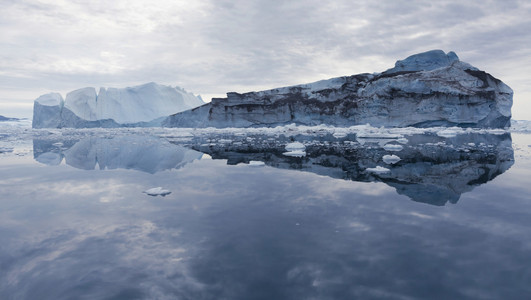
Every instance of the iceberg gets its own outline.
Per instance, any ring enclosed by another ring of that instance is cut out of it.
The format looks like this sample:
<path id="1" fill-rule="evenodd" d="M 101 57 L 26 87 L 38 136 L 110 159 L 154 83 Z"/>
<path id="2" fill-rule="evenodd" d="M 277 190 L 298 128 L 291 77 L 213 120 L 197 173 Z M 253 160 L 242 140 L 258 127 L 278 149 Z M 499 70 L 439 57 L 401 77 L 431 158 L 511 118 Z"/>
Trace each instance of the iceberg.
<path id="1" fill-rule="evenodd" d="M 196 96 L 181 88 L 162 85 L 154 83 L 148 83 L 143 85 L 125 88 L 101 88 L 97 94 L 96 89 L 92 87 L 83 88 L 67 93 L 65 100 L 59 93 L 52 93 L 41 96 L 34 101 L 33 128 L 59 128 L 112 127 L 133 126 L 138 127 L 157 126 L 169 115 L 190 109 L 204 104 L 200 96 Z"/>
<path id="2" fill-rule="evenodd" d="M 442 126 L 449 127 L 504 128 L 510 126 L 513 91 L 505 84 L 491 75 L 459 60 L 458 56 L 453 52 L 446 53 L 441 50 L 432 50 L 397 61 L 394 67 L 381 73 L 363 74 L 333 78 L 312 83 L 272 89 L 264 91 L 244 93 L 228 92 L 226 98 L 215 98 L 210 102 L 194 109 L 171 115 L 161 124 L 168 127 L 273 127 L 294 123 L 300 125 L 313 126 L 323 124 L 343 127 L 367 124 L 378 127 L 427 127 Z"/>

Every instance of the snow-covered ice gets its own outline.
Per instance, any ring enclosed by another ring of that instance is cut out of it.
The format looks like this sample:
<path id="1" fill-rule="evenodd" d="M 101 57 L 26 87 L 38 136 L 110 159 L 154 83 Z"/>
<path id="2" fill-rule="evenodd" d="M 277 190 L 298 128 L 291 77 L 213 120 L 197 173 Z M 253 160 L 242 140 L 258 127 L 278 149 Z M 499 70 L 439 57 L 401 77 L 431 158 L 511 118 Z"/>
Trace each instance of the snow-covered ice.
<path id="1" fill-rule="evenodd" d="M 154 121 L 185 110 L 191 109 L 204 104 L 201 98 L 190 93 L 181 88 L 162 85 L 154 83 L 149 83 L 142 85 L 124 88 L 101 88 L 97 94 L 96 89 L 92 87 L 82 88 L 68 93 L 63 101 L 61 94 L 53 93 L 43 95 L 35 100 L 34 107 L 33 128 L 80 127 L 101 127 L 106 124 L 115 126 L 119 125 L 155 122 L 154 125 L 161 124 Z M 108 123 L 89 123 L 102 120 Z"/>
<path id="2" fill-rule="evenodd" d="M 400 161 L 401 160 L 400 157 L 399 157 L 395 155 L 384 155 L 382 158 L 383 161 L 387 164 L 394 164 Z"/>
<path id="3" fill-rule="evenodd" d="M 379 174 L 386 173 L 390 172 L 390 169 L 381 166 L 377 166 L 373 168 L 367 168 L 366 171 L 369 172 Z"/>
<path id="4" fill-rule="evenodd" d="M 297 142 L 293 142 L 286 145 L 285 148 L 287 151 L 304 150 L 306 148 L 303 143 Z"/>

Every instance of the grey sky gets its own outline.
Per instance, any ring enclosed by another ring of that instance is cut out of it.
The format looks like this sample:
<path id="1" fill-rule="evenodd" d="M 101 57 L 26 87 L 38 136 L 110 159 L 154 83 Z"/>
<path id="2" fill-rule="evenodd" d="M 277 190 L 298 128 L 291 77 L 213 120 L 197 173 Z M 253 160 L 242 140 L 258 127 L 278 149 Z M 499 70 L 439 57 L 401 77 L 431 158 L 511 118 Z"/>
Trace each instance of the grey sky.
<path id="1" fill-rule="evenodd" d="M 325 0 L 287 1 L 264 0 L 256 1 L 149 1 L 128 0 L 104 1 L 26 0 L 18 1 L 0 0 L 1 15 L 0 24 L 0 114 L 12 116 L 30 116 L 34 99 L 42 94 L 54 91 L 64 94 L 71 90 L 87 86 L 103 86 L 124 87 L 152 81 L 164 84 L 177 85 L 208 99 L 212 96 L 221 96 L 229 91 L 246 92 L 302 83 L 338 76 L 367 72 L 379 72 L 393 66 L 395 61 L 416 53 L 433 49 L 454 50 L 461 59 L 501 79 L 515 90 L 513 116 L 517 119 L 531 119 L 531 1 L 483 1 L 329 1 Z"/>

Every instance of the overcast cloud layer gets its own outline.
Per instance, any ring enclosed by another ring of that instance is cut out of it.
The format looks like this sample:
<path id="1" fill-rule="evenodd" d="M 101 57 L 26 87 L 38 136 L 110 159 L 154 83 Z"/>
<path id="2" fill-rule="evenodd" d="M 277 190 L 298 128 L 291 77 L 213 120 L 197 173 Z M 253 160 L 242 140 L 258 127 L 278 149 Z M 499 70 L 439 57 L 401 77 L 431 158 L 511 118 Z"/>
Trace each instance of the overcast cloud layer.
<path id="1" fill-rule="evenodd" d="M 21 1 L 0 0 L 1 15 L 0 24 L 0 115 L 31 116 L 33 100 L 42 94 L 54 91 L 64 93 L 85 86 L 124 87 L 153 81 L 161 84 L 178 85 L 209 100 L 211 96 L 222 96 L 229 91 L 244 92 L 309 82 L 332 77 L 368 72 L 380 72 L 393 66 L 395 61 L 416 53 L 433 49 L 452 50 L 463 60 L 501 79 L 514 89 L 513 118 L 531 120 L 531 1 L 526 1 L 430 1 L 329 1 L 325 0 L 283 1 L 266 0 L 254 1 L 241 0 L 231 1 L 159 1 L 155 3 L 137 0 L 95 1 L 67 1 L 61 0 Z"/>

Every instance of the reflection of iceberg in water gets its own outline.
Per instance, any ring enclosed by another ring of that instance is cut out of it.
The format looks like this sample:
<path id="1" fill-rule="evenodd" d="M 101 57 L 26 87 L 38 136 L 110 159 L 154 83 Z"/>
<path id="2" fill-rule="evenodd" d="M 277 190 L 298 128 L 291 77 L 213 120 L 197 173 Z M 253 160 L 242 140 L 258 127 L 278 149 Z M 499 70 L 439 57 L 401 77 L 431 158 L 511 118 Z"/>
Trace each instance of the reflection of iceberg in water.
<path id="1" fill-rule="evenodd" d="M 59 165 L 64 157 L 66 164 L 76 168 L 88 170 L 94 170 L 97 164 L 99 169 L 132 169 L 150 173 L 155 173 L 164 170 L 179 168 L 192 161 L 201 158 L 202 153 L 180 146 L 172 144 L 165 140 L 150 136 L 131 135 L 111 138 L 93 137 L 88 137 L 76 142 L 62 142 L 42 140 L 34 140 L 34 158 L 39 162 L 50 165 Z"/>
<path id="2" fill-rule="evenodd" d="M 405 195 L 415 201 L 436 205 L 443 205 L 448 202 L 456 203 L 462 193 L 470 191 L 476 186 L 487 182 L 509 169 L 515 161 L 510 134 L 494 135 L 490 134 L 468 133 L 450 137 L 443 137 L 432 134 L 413 135 L 407 136 L 407 140 L 391 139 L 370 139 L 357 137 L 353 135 L 337 138 L 331 135 L 319 136 L 299 136 L 295 139 L 307 144 L 305 157 L 291 157 L 283 155 L 284 147 L 290 140 L 282 136 L 276 138 L 274 143 L 269 136 L 240 137 L 234 136 L 219 138 L 219 141 L 231 141 L 230 143 L 216 142 L 215 138 L 209 137 L 206 141 L 194 141 L 192 147 L 197 150 L 209 154 L 215 159 L 228 159 L 228 164 L 247 163 L 251 161 L 263 161 L 267 165 L 278 168 L 297 169 L 331 177 L 364 182 L 381 181 L 395 188 L 399 194 Z M 397 155 L 401 160 L 386 163 L 383 158 L 386 155 Z M 389 172 L 370 172 L 378 167 L 389 169 Z"/>

